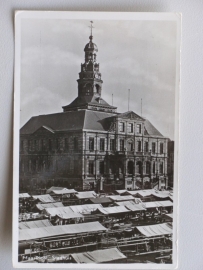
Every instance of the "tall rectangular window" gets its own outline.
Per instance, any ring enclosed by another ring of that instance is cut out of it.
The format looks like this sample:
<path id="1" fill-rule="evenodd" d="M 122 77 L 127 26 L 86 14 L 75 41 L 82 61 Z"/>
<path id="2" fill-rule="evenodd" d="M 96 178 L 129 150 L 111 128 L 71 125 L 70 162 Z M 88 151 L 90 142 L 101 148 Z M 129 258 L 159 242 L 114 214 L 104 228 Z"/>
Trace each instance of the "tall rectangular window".
<path id="1" fill-rule="evenodd" d="M 31 151 L 32 149 L 32 141 L 30 140 L 28 140 L 28 150 Z"/>
<path id="2" fill-rule="evenodd" d="M 74 174 L 78 174 L 78 160 L 74 160 L 74 164 L 73 162 L 74 167 L 73 170 L 74 170 Z"/>
<path id="3" fill-rule="evenodd" d="M 53 150 L 52 149 L 52 140 L 50 138 L 48 142 L 49 146 L 49 151 Z"/>
<path id="4" fill-rule="evenodd" d="M 115 149 L 115 139 L 110 139 L 110 151 L 114 151 Z"/>
<path id="5" fill-rule="evenodd" d="M 120 122 L 119 125 L 119 130 L 120 132 L 124 132 L 125 130 L 125 123 L 124 122 Z"/>
<path id="6" fill-rule="evenodd" d="M 78 151 L 78 138 L 76 137 L 74 137 L 74 151 Z"/>
<path id="7" fill-rule="evenodd" d="M 144 145 L 144 151 L 147 152 L 148 152 L 148 142 L 145 142 Z"/>
<path id="8" fill-rule="evenodd" d="M 69 145 L 68 138 L 65 138 L 65 150 L 68 151 L 69 149 Z"/>
<path id="9" fill-rule="evenodd" d="M 163 143 L 160 143 L 160 154 L 163 154 Z"/>
<path id="10" fill-rule="evenodd" d="M 156 143 L 154 142 L 152 142 L 152 153 L 155 154 L 156 150 Z"/>
<path id="11" fill-rule="evenodd" d="M 104 138 L 100 138 L 100 151 L 104 151 L 105 149 L 105 139 Z"/>
<path id="12" fill-rule="evenodd" d="M 104 161 L 100 161 L 99 166 L 99 172 L 100 174 L 104 174 Z"/>
<path id="13" fill-rule="evenodd" d="M 136 127 L 136 132 L 139 134 L 141 134 L 141 124 L 137 124 Z"/>
<path id="14" fill-rule="evenodd" d="M 46 140 L 44 139 L 41 140 L 42 151 L 45 151 L 46 149 Z"/>
<path id="15" fill-rule="evenodd" d="M 163 174 L 163 162 L 161 162 L 160 165 L 160 172 L 159 170 L 160 174 Z"/>
<path id="16" fill-rule="evenodd" d="M 133 133 L 133 123 L 129 123 L 129 133 Z"/>
<path id="17" fill-rule="evenodd" d="M 94 161 L 89 161 L 89 170 L 88 170 L 90 175 L 93 175 L 94 173 Z"/>
<path id="18" fill-rule="evenodd" d="M 140 152 L 141 152 L 141 141 L 137 141 L 137 151 Z"/>
<path id="19" fill-rule="evenodd" d="M 120 141 L 120 151 L 124 151 L 124 140 L 122 138 Z"/>
<path id="20" fill-rule="evenodd" d="M 95 138 L 91 137 L 89 139 L 89 149 L 90 151 L 94 151 L 94 139 Z"/>

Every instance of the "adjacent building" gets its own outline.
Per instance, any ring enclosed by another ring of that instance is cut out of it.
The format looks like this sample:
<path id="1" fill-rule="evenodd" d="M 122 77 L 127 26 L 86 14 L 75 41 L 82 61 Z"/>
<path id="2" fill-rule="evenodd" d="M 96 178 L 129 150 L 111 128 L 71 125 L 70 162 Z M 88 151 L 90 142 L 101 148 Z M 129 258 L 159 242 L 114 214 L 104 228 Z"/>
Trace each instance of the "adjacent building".
<path id="1" fill-rule="evenodd" d="M 167 164 L 168 160 L 168 138 L 164 137 L 149 121 L 132 111 L 128 111 L 124 113 L 118 113 L 116 107 L 108 104 L 102 97 L 102 91 L 103 83 L 97 56 L 98 49 L 91 35 L 87 44 L 84 49 L 85 55 L 85 61 L 81 66 L 78 82 L 78 93 L 76 99 L 71 103 L 63 107 L 63 112 L 32 117 L 20 130 L 20 191 L 26 191 L 35 190 L 41 188 L 47 188 L 53 185 L 62 186 L 79 190 L 85 189 L 111 191 L 118 189 L 124 189 L 149 188 L 153 187 L 162 188 L 167 188 L 168 184 Z"/>

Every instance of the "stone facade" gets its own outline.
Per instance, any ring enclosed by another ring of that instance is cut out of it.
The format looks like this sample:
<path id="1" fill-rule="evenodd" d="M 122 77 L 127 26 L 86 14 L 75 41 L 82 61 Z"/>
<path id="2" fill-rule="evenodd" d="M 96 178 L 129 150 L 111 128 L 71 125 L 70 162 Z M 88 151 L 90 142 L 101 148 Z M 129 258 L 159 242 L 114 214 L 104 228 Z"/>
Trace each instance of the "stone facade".
<path id="1" fill-rule="evenodd" d="M 93 37 L 90 35 L 90 41 L 85 47 L 85 63 L 81 65 L 78 82 L 78 97 L 70 104 L 63 107 L 63 113 L 35 117 L 30 119 L 21 129 L 20 134 L 20 191 L 25 191 L 36 190 L 40 188 L 47 188 L 53 185 L 62 186 L 79 190 L 86 189 L 90 189 L 110 191 L 117 189 L 129 189 L 158 187 L 158 189 L 167 188 L 168 184 L 167 168 L 168 154 L 168 138 L 164 137 L 148 120 L 131 111 L 124 113 L 116 113 L 116 107 L 110 105 L 102 99 L 102 85 L 101 74 L 99 70 L 99 65 L 96 61 L 97 46 L 92 41 Z"/>

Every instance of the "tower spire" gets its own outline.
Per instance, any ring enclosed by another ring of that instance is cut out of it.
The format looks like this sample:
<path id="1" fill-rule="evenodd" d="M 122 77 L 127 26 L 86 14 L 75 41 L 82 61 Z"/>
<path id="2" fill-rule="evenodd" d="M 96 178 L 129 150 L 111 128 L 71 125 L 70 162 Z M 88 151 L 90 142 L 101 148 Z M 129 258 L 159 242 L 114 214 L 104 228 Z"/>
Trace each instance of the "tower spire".
<path id="1" fill-rule="evenodd" d="M 90 39 L 92 39 L 93 38 L 92 33 L 92 29 L 94 28 L 93 25 L 93 21 L 90 21 L 91 25 L 89 27 L 91 30 L 90 35 Z"/>

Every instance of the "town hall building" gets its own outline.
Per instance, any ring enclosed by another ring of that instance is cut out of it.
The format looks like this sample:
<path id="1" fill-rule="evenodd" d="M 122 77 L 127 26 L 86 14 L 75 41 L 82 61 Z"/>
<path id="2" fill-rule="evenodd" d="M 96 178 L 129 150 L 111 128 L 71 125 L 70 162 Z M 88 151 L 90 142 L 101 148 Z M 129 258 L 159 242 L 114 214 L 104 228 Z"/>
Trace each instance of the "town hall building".
<path id="1" fill-rule="evenodd" d="M 128 111 L 124 113 L 118 113 L 116 107 L 108 104 L 102 97 L 103 85 L 102 76 L 100 72 L 100 67 L 97 61 L 97 54 L 98 50 L 97 46 L 93 41 L 92 32 L 84 49 L 85 55 L 85 60 L 81 67 L 78 81 L 78 93 L 76 98 L 70 104 L 63 106 L 63 112 L 32 117 L 20 130 L 20 191 L 30 191 L 53 186 L 62 186 L 79 190 L 89 189 L 99 191 L 112 191 L 116 189 L 128 189 L 132 190 L 140 188 L 145 189 L 156 187 L 159 189 L 167 188 L 168 184 L 167 168 L 168 154 L 168 138 L 164 137 L 149 121 L 132 111 Z"/>

